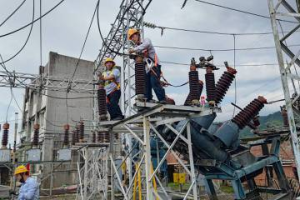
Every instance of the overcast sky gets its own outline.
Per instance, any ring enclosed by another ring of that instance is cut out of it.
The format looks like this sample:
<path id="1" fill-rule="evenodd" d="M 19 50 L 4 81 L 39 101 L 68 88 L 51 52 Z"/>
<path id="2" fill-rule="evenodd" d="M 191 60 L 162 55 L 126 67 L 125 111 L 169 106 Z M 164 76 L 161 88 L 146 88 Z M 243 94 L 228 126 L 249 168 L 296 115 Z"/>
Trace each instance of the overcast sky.
<path id="1" fill-rule="evenodd" d="M 197 2 L 193 0 L 189 0 L 185 8 L 181 10 L 182 0 L 153 0 L 145 16 L 145 21 L 163 26 L 199 30 L 239 33 L 252 32 L 266 32 L 271 31 L 270 20 L 226 10 Z M 87 31 L 92 14 L 96 4 L 96 0 L 66 0 L 59 7 L 43 19 L 43 65 L 47 63 L 49 52 L 53 51 L 57 53 L 74 57 L 78 57 Z M 237 79 L 237 104 L 243 107 L 260 94 L 271 100 L 283 98 L 278 66 L 267 66 L 257 66 L 237 67 L 238 72 Z M 153 43 L 158 45 L 210 49 L 224 49 L 233 48 L 233 37 L 166 30 L 162 37 L 159 29 L 151 29 L 145 28 L 145 37 L 151 38 Z M 21 54 L 5 65 L 10 70 L 15 70 L 20 72 L 37 73 L 40 64 L 39 33 L 39 23 L 36 23 L 27 46 Z M 236 51 L 236 65 L 266 64 L 277 63 L 275 48 L 266 50 Z M 29 32 L 29 28 L 14 34 L 0 39 L 0 52 L 5 60 L 17 52 L 24 43 Z M 231 0 L 212 0 L 211 2 L 268 16 L 267 0 L 253 0 L 249 1 Z M 156 49 L 161 61 L 188 63 L 192 57 L 209 56 L 209 52 L 166 49 Z M 0 29 L 0 35 L 7 33 L 31 21 L 32 13 L 32 0 L 27 0 L 23 7 L 6 23 Z M 106 36 L 117 14 L 121 0 L 101 0 L 100 15 L 101 26 Z M 254 36 L 236 36 L 236 48 L 271 46 L 274 46 L 273 35 L 256 35 Z M 174 84 L 180 84 L 188 80 L 189 67 L 183 65 L 163 64 L 163 71 L 167 79 Z M 96 23 L 94 23 L 82 58 L 88 60 L 95 61 L 102 44 L 97 30 Z M 234 101 L 235 91 L 232 85 L 222 105 L 223 113 L 219 115 L 218 120 L 231 119 L 233 108 L 229 103 Z M 0 0 L 0 23 L 4 20 L 23 0 Z M 3 124 L 6 119 L 6 112 L 10 99 L 10 93 L 8 89 L 1 88 L 0 111 L 0 120 Z M 180 88 L 166 88 L 167 94 L 175 99 L 177 104 L 182 104 L 188 93 L 188 86 Z M 233 66 L 233 52 L 212 52 L 215 58 L 214 64 L 221 64 L 227 60 Z M 261 113 L 265 115 L 279 110 L 281 103 L 266 106 Z M 22 107 L 24 91 L 20 89 L 13 89 L 14 93 L 20 106 Z M 8 120 L 14 119 L 14 113 L 19 111 L 16 103 L 12 102 L 8 115 Z M 47 1 L 43 0 L 43 12 L 47 11 L 56 4 L 58 0 Z M 289 40 L 287 44 L 300 44 L 299 33 Z M 288 30 L 294 28 L 292 24 L 283 23 L 283 29 Z M 39 0 L 35 0 L 36 4 L 36 18 L 39 14 Z M 217 80 L 225 69 L 223 66 L 216 74 Z M 200 70 L 201 79 L 203 79 L 204 71 Z"/>

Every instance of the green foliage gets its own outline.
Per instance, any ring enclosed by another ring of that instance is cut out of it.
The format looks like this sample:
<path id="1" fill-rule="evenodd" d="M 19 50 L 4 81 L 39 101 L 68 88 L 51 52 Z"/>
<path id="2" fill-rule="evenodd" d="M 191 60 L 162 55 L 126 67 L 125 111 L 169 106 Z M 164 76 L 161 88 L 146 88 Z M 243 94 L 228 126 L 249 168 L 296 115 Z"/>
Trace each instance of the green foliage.
<path id="1" fill-rule="evenodd" d="M 280 112 L 279 111 L 272 114 L 267 115 L 269 116 L 261 116 L 259 120 L 260 120 L 261 125 L 260 125 L 259 129 L 266 129 L 266 128 L 270 129 L 275 128 L 273 129 L 279 128 L 283 126 L 283 122 L 282 117 Z M 247 127 L 243 129 L 240 134 L 240 138 L 254 137 L 256 136 L 252 133 L 250 128 Z"/>

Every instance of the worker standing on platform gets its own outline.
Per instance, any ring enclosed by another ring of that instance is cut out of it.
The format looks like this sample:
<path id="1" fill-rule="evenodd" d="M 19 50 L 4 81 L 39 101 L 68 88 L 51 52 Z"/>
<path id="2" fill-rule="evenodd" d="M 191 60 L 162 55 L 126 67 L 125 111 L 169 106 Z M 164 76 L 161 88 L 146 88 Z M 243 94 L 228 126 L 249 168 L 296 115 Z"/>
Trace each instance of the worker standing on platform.
<path id="1" fill-rule="evenodd" d="M 129 50 L 130 55 L 131 54 L 135 53 L 139 54 L 143 54 L 145 60 L 150 59 L 154 65 L 149 67 L 149 64 L 146 70 L 146 93 L 145 91 L 146 98 L 148 102 L 152 102 L 153 101 L 152 90 L 153 89 L 159 101 L 159 103 L 166 103 L 166 98 L 165 91 L 161 85 L 160 80 L 160 79 L 162 75 L 161 66 L 158 59 L 155 49 L 150 39 L 144 39 L 142 42 L 140 32 L 136 29 L 129 29 L 128 34 L 128 40 L 130 40 L 137 46 L 132 49 Z"/>
<path id="2" fill-rule="evenodd" d="M 120 70 L 116 68 L 116 64 L 113 59 L 109 58 L 108 57 L 105 61 L 104 66 L 105 64 L 106 70 L 101 74 L 103 75 L 99 78 L 105 82 L 104 87 L 106 91 L 107 99 L 107 108 L 110 115 L 110 119 L 113 120 L 120 120 L 124 119 L 124 117 L 121 110 L 119 106 L 119 101 L 121 96 L 120 85 Z"/>
<path id="3" fill-rule="evenodd" d="M 29 176 L 29 172 L 27 168 L 23 165 L 20 165 L 22 166 L 18 166 L 15 170 L 15 173 L 14 173 L 17 180 L 18 181 L 21 183 L 21 187 L 19 191 L 18 200 L 38 200 L 39 198 L 39 185 L 36 180 Z"/>

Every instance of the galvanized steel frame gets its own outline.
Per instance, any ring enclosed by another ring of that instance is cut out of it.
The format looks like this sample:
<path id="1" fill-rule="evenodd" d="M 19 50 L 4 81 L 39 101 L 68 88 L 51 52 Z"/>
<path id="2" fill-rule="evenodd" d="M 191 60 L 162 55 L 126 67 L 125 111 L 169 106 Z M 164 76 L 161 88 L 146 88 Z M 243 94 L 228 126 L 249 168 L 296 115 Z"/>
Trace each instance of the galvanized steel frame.
<path id="1" fill-rule="evenodd" d="M 300 64 L 299 58 L 300 54 L 300 49 L 295 54 L 284 42 L 300 28 L 300 15 L 299 10 L 295 9 L 285 0 L 268 0 L 269 12 L 270 12 L 271 22 L 275 43 L 281 78 L 284 94 L 288 116 L 289 121 L 289 125 L 291 133 L 292 144 L 297 168 L 298 176 L 300 179 L 300 152 L 299 139 L 297 133 L 293 108 L 293 103 L 299 99 L 300 95 L 300 91 L 295 91 L 296 96 L 292 101 L 290 91 L 289 81 L 300 80 L 299 75 L 293 74 L 290 69 L 294 64 L 299 70 Z M 295 28 L 287 33 L 282 37 L 280 37 L 280 31 L 277 22 L 280 16 L 290 17 L 292 19 L 296 19 L 295 24 Z M 285 65 L 284 59 L 290 59 L 286 67 Z M 279 11 L 280 8 L 284 10 L 284 13 Z M 293 90 L 296 90 L 295 86 Z"/>

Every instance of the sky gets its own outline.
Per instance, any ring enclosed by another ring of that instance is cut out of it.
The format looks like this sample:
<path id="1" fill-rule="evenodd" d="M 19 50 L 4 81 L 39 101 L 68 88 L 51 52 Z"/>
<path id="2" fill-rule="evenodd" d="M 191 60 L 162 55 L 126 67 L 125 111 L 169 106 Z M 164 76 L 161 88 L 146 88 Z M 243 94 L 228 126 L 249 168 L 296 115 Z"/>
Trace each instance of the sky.
<path id="1" fill-rule="evenodd" d="M 185 8 L 181 10 L 182 0 L 153 0 L 145 16 L 145 21 L 161 26 L 207 31 L 215 31 L 233 33 L 260 32 L 271 32 L 271 20 L 227 10 L 198 2 L 194 0 L 189 0 Z M 276 49 L 267 50 L 236 51 L 235 58 L 236 68 L 238 72 L 236 80 L 236 88 L 232 85 L 222 104 L 222 113 L 218 116 L 217 120 L 221 121 L 230 119 L 233 114 L 233 108 L 230 103 L 236 101 L 239 106 L 244 107 L 252 100 L 259 95 L 263 95 L 269 100 L 277 100 L 283 97 L 279 71 L 279 67 L 270 65 L 256 66 L 238 66 L 246 65 L 277 64 Z M 42 20 L 42 43 L 43 47 L 42 64 L 46 65 L 50 51 L 78 58 L 97 0 L 65 0 L 61 5 Z M 145 28 L 145 37 L 150 38 L 155 46 L 169 46 L 210 49 L 233 49 L 233 36 L 216 35 L 167 30 L 161 36 L 161 30 Z M 33 73 L 37 74 L 40 63 L 40 46 L 39 23 L 35 23 L 28 43 L 19 56 L 5 64 L 8 69 L 20 72 Z M 161 61 L 184 63 L 188 64 L 194 56 L 197 61 L 200 56 L 209 56 L 210 52 L 167 49 L 156 48 L 157 53 Z M 6 61 L 19 50 L 26 40 L 30 27 L 19 32 L 6 37 L 0 37 L 0 53 Z M 211 0 L 210 2 L 263 15 L 268 15 L 268 9 L 267 0 L 253 0 L 249 1 L 231 0 Z M 27 0 L 22 8 L 0 28 L 0 36 L 30 22 L 32 17 L 33 0 Z M 100 9 L 100 21 L 103 32 L 106 36 L 118 12 L 121 0 L 101 0 Z M 173 84 L 178 85 L 187 81 L 188 77 L 189 66 L 163 63 L 162 69 L 167 80 Z M 273 35 L 235 36 L 236 48 L 274 46 Z M 6 88 L 0 88 L 1 95 L 0 102 L 0 123 L 9 120 L 14 120 L 14 113 L 19 111 L 17 104 L 13 100 L 10 106 L 11 92 Z M 95 22 L 91 30 L 82 58 L 88 60 L 95 61 L 102 44 Z M 23 0 L 0 0 L 0 23 L 4 20 Z M 177 104 L 182 104 L 188 93 L 188 86 L 180 88 L 166 87 L 167 94 L 175 100 Z M 234 52 L 217 52 L 211 51 L 215 58 L 214 63 L 222 66 L 224 61 L 228 61 L 229 65 L 234 66 Z M 265 115 L 278 111 L 281 103 L 266 105 L 260 114 Z M 13 92 L 21 109 L 22 109 L 24 90 L 15 88 Z M 48 1 L 42 0 L 42 9 L 44 13 L 60 1 L 56 0 Z M 299 32 L 288 40 L 288 44 L 300 44 Z M 283 30 L 291 30 L 294 25 L 287 23 L 282 23 Z M 217 80 L 226 68 L 221 66 L 221 69 L 215 72 Z M 35 18 L 39 15 L 39 0 L 34 0 L 36 5 Z M 199 70 L 200 79 L 204 80 L 204 70 Z M 298 49 L 294 46 L 293 51 Z"/>

